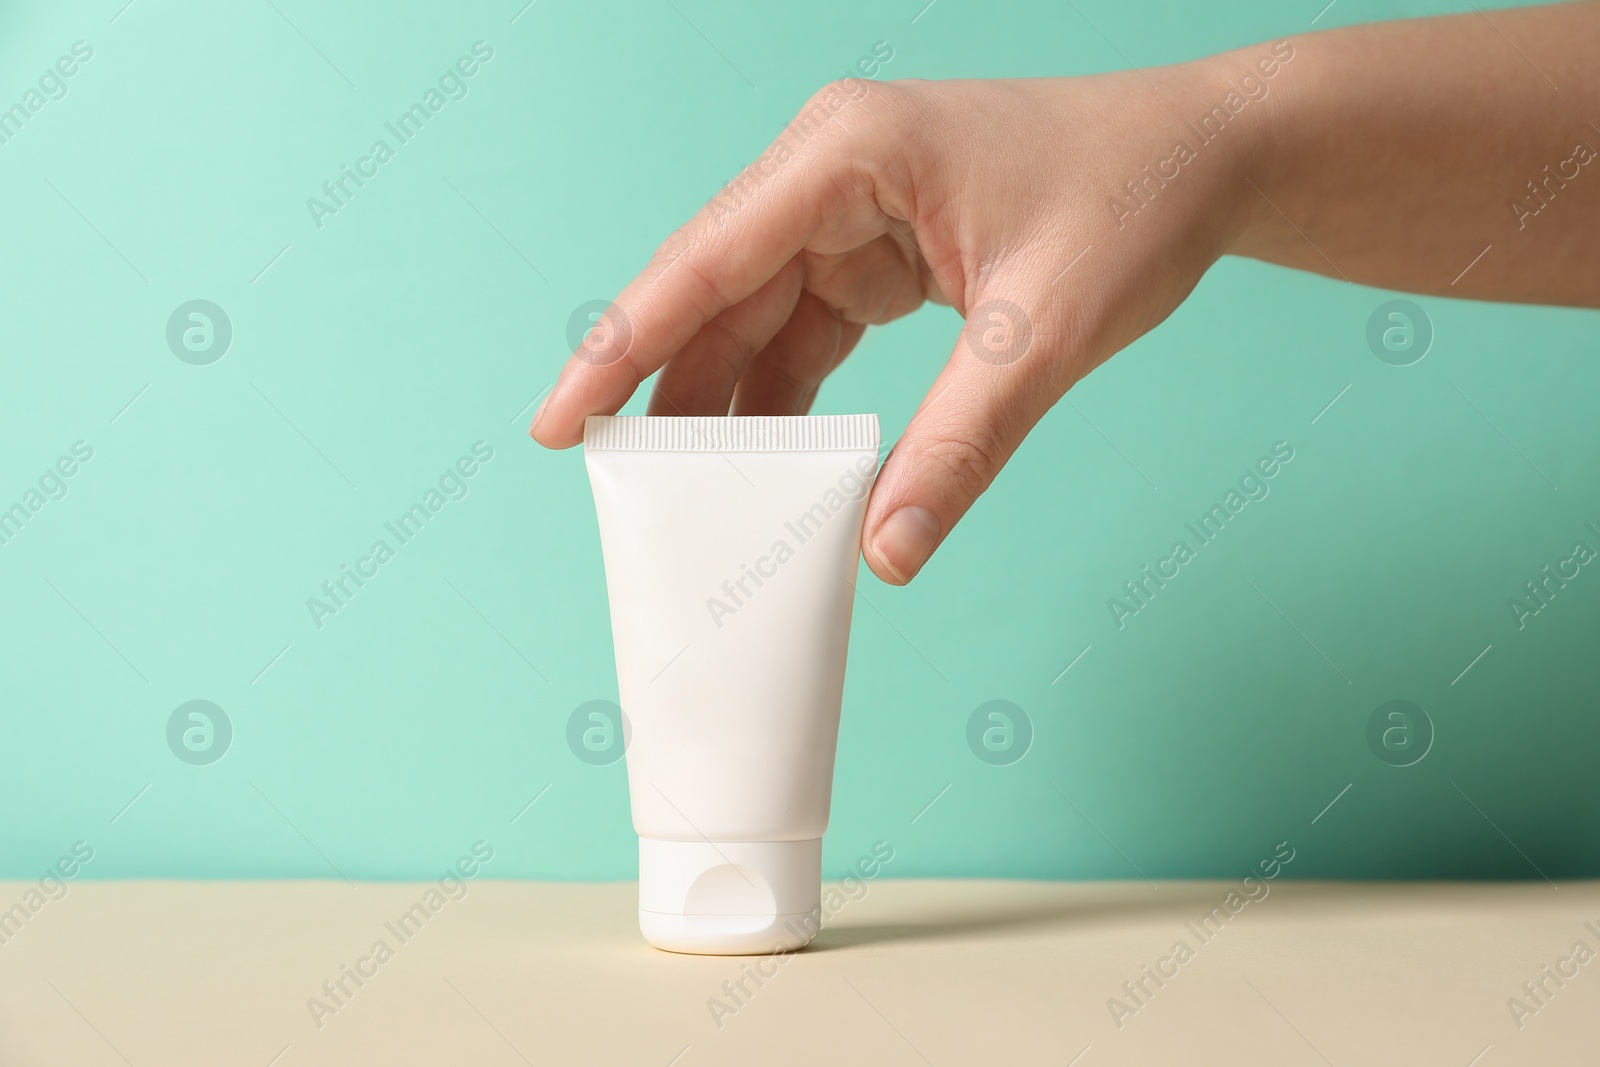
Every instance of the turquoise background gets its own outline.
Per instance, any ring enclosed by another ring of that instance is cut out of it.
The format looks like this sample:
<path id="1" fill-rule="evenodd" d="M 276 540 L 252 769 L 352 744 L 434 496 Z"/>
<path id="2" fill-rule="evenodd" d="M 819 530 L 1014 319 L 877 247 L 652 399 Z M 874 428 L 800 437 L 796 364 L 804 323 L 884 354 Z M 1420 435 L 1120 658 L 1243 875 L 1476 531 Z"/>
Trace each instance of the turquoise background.
<path id="1" fill-rule="evenodd" d="M 95 455 L 0 552 L 0 877 L 32 877 L 81 838 L 97 849 L 83 876 L 426 878 L 483 838 L 497 848 L 490 876 L 621 880 L 637 870 L 623 768 L 582 763 L 564 740 L 572 709 L 616 694 L 597 532 L 580 452 L 542 452 L 523 435 L 534 404 L 562 364 L 573 309 L 619 290 L 659 241 L 762 149 L 811 92 L 885 40 L 895 52 L 882 77 L 1057 75 L 1161 63 L 1307 30 L 1321 5 L 1104 0 L 995 6 L 960 0 L 752 5 L 714 0 L 325 5 L 296 0 L 217 5 L 107 0 L 0 10 L 0 100 L 9 105 L 79 39 L 95 54 L 0 152 L 7 237 L 0 265 L 0 508 L 11 504 L 80 439 Z M 1437 335 L 1420 363 L 1395 368 L 1367 349 L 1367 319 L 1390 294 L 1248 262 L 1226 261 L 1167 323 L 1087 379 L 1053 412 L 912 588 L 889 589 L 862 572 L 826 866 L 836 872 L 882 838 L 897 849 L 887 874 L 1094 878 L 1236 876 L 1289 840 L 1295 877 L 1558 877 L 1600 874 L 1596 775 L 1600 568 L 1589 567 L 1520 631 L 1506 602 L 1600 521 L 1595 314 L 1418 298 Z M 889 436 L 901 429 L 959 333 L 955 314 L 931 308 L 870 335 L 820 395 L 817 412 L 878 411 Z M 1105 603 L 1280 440 L 1296 458 L 1146 609 L 1118 630 Z M 495 458 L 321 630 L 305 604 L 480 439 Z M 305 204 L 480 39 L 495 53 L 445 108 L 319 230 Z M 1009 767 L 981 763 L 966 746 L 967 718 L 989 700 L 1014 701 L 1033 723 L 1032 749 Z M 1421 763 L 1395 768 L 1367 746 L 1368 717 L 1397 697 L 1424 707 L 1437 735 Z M 224 759 L 193 767 L 167 748 L 168 716 L 194 698 L 223 707 L 235 732 Z M 167 348 L 167 318 L 192 298 L 225 308 L 234 338 L 220 362 L 190 366 Z M 1471 5 L 1339 0 L 1317 28 Z"/>

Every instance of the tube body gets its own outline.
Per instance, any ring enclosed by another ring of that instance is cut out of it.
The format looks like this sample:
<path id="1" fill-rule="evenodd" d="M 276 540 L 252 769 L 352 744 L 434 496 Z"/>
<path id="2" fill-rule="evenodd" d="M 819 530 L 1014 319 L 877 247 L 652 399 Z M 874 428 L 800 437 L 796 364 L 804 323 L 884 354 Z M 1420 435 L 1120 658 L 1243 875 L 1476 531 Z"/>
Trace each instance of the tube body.
<path id="1" fill-rule="evenodd" d="M 827 824 L 862 522 L 878 458 L 878 427 L 875 415 L 806 417 L 590 418 L 584 445 L 600 528 L 613 633 L 633 823 L 641 839 L 641 923 L 647 938 L 660 947 L 692 952 L 761 952 L 803 944 L 815 931 L 814 915 L 820 896 L 820 841 Z"/>

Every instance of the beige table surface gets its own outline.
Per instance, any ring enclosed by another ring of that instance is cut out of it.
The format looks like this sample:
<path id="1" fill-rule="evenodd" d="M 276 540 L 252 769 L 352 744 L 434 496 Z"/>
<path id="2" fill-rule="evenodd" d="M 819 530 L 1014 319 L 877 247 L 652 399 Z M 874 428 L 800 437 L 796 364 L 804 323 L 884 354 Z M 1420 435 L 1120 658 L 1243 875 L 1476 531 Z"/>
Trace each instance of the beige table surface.
<path id="1" fill-rule="evenodd" d="M 0 946 L 0 1065 L 95 1065 L 588 1064 L 694 1067 L 706 1064 L 1050 1064 L 1471 1065 L 1600 1063 L 1600 959 L 1580 966 L 1537 1006 L 1520 987 L 1569 955 L 1579 940 L 1599 951 L 1600 883 L 1382 884 L 1271 883 L 1269 896 L 1245 906 L 1205 943 L 1189 924 L 1225 900 L 1229 883 L 1042 883 L 880 880 L 841 909 L 811 948 L 790 960 L 675 956 L 647 948 L 635 931 L 635 886 L 476 881 L 401 943 L 386 925 L 424 897 L 425 885 L 327 882 L 75 882 Z M 1133 980 L 1182 939 L 1193 955 L 1118 1028 L 1107 1002 Z M 394 952 L 335 1009 L 315 1021 L 307 1001 L 383 939 Z M 757 965 L 776 975 L 734 1001 L 723 989 Z M 20 899 L 28 885 L 0 882 L 0 904 Z M 1539 1009 L 1514 1021 L 1508 997 Z M 713 997 L 733 1010 L 713 1019 Z"/>

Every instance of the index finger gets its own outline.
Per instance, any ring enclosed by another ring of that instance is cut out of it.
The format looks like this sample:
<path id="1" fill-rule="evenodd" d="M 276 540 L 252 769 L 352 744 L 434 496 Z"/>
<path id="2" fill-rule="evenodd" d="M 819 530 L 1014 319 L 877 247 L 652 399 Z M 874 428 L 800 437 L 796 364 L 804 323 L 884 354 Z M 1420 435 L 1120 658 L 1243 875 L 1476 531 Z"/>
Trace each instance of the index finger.
<path id="1" fill-rule="evenodd" d="M 659 248 L 644 271 L 619 294 L 593 337 L 566 363 L 550 395 L 534 419 L 530 434 L 546 447 L 563 448 L 580 443 L 587 415 L 616 413 L 642 382 L 671 359 L 717 314 L 754 294 L 800 251 L 825 223 L 848 208 L 849 169 L 858 155 L 850 146 L 865 124 L 844 119 L 859 112 L 867 83 L 852 80 L 831 84 L 816 95 L 765 152 Z M 883 226 L 875 208 L 861 204 L 870 225 Z"/>

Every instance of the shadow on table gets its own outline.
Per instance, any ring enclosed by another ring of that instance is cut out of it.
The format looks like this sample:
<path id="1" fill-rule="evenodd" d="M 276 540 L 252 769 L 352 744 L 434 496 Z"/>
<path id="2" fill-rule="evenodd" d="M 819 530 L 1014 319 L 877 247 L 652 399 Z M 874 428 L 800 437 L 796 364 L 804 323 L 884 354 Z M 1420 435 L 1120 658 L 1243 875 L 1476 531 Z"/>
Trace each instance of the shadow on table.
<path id="1" fill-rule="evenodd" d="M 1134 890 L 1089 885 L 1069 898 L 1009 899 L 984 891 L 980 883 L 974 886 L 970 904 L 942 905 L 943 914 L 920 922 L 894 923 L 832 924 L 823 929 L 807 949 L 807 954 L 899 941 L 980 938 L 1072 927 L 1101 927 L 1168 914 L 1176 925 L 1195 920 L 1217 907 L 1237 884 L 1200 884 L 1166 883 L 1154 888 L 1147 886 Z M 1382 895 L 1398 890 L 1395 884 L 1369 883 L 1300 883 L 1281 883 L 1261 902 L 1281 896 L 1291 897 L 1294 908 L 1364 895 Z"/>

